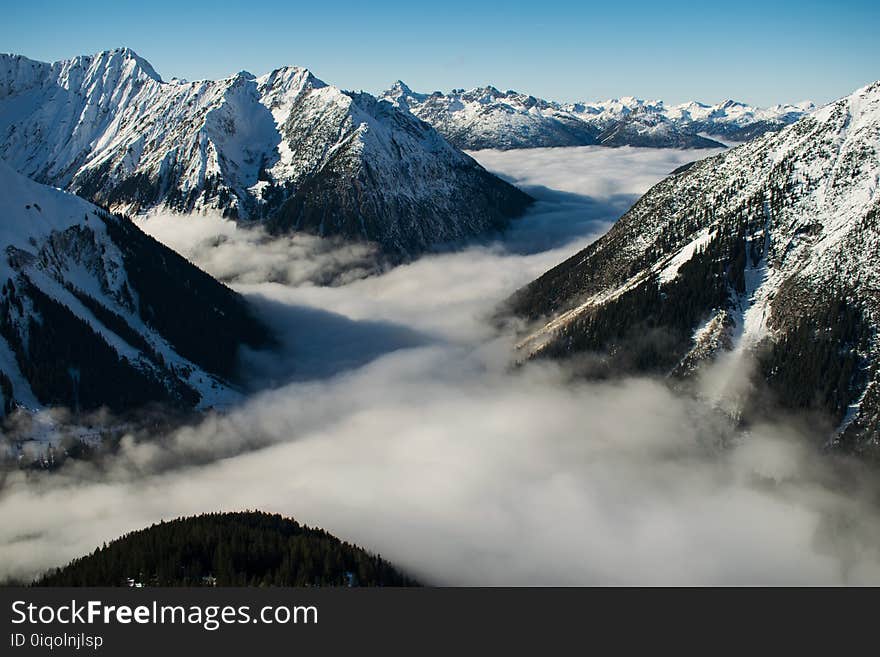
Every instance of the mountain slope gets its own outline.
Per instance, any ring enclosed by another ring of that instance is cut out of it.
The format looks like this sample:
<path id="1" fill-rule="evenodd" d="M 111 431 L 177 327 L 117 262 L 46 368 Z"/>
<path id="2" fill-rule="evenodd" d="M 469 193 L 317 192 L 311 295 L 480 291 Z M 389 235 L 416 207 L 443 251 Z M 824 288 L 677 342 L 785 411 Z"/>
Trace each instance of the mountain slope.
<path id="1" fill-rule="evenodd" d="M 728 351 L 735 357 L 755 355 L 757 372 L 783 407 L 818 410 L 832 419 L 839 443 L 858 449 L 876 449 L 880 424 L 880 380 L 878 332 L 880 312 L 880 83 L 874 83 L 780 131 L 700 162 L 656 185 L 602 238 L 516 293 L 509 302 L 513 313 L 541 324 L 520 345 L 531 357 L 562 357 L 589 352 L 600 354 L 603 367 L 687 375 L 708 359 Z"/>
<path id="2" fill-rule="evenodd" d="M 318 172 L 303 179 L 294 193 L 268 221 L 275 231 L 306 230 L 322 235 L 358 236 L 375 241 L 393 253 L 412 254 L 426 250 L 435 243 L 462 239 L 505 227 L 509 218 L 520 215 L 531 201 L 530 197 L 486 171 L 471 158 L 448 144 L 438 133 L 411 115 L 367 94 L 349 94 L 330 106 L 321 123 L 344 126 L 338 144 L 322 163 Z M 314 112 L 291 112 L 283 128 L 287 143 L 294 145 L 302 134 L 308 134 Z"/>
<path id="3" fill-rule="evenodd" d="M 485 171 L 474 160 L 450 146 L 428 125 L 365 94 L 348 93 L 323 83 L 303 68 L 285 67 L 258 78 L 244 72 L 218 81 L 162 81 L 147 62 L 126 48 L 49 64 L 9 55 L 0 55 L 0 155 L 21 172 L 37 181 L 58 186 L 119 212 L 134 213 L 156 208 L 184 213 L 216 210 L 243 220 L 269 220 L 276 229 L 298 229 L 379 243 L 390 254 L 413 255 L 437 242 L 462 238 L 501 227 L 525 209 L 531 198 Z"/>
<path id="4" fill-rule="evenodd" d="M 236 512 L 207 514 L 177 519 L 127 534 L 92 553 L 46 575 L 34 583 L 38 586 L 367 586 L 413 586 L 417 584 L 378 556 L 339 539 L 320 529 L 303 526 L 291 519 L 260 512 Z"/>
<path id="5" fill-rule="evenodd" d="M 761 109 L 732 101 L 711 105 L 693 102 L 668 107 L 661 101 L 646 101 L 632 97 L 587 103 L 561 104 L 513 91 L 502 92 L 492 86 L 441 93 L 424 94 L 415 92 L 399 80 L 382 97 L 411 112 L 434 127 L 457 147 L 476 150 L 488 148 L 503 149 L 593 145 L 671 148 L 716 148 L 722 145 L 701 135 L 706 134 L 734 141 L 746 141 L 767 132 L 781 129 L 814 108 L 807 103 L 798 106 L 782 105 Z"/>
<path id="6" fill-rule="evenodd" d="M 673 121 L 660 112 L 647 109 L 639 109 L 629 113 L 624 117 L 614 122 L 599 134 L 596 139 L 599 145 L 611 147 L 631 146 L 639 147 L 694 149 L 705 148 L 722 148 L 723 144 L 682 129 L 679 124 Z"/>
<path id="7" fill-rule="evenodd" d="M 106 406 L 115 411 L 128 411 L 155 401 L 185 408 L 208 406 L 235 398 L 236 356 L 239 345 L 258 347 L 271 343 L 266 329 L 254 319 L 244 301 L 236 294 L 136 228 L 130 221 L 111 215 L 76 196 L 30 181 L 0 161 L 0 388 L 3 414 L 20 405 L 30 408 L 63 405 L 79 412 Z"/>

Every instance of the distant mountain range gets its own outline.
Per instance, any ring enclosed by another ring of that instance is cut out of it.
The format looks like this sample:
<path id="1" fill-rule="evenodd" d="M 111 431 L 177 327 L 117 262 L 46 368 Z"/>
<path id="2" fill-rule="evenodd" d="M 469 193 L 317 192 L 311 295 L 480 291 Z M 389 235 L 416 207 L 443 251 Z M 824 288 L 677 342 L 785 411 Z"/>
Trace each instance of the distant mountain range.
<path id="1" fill-rule="evenodd" d="M 503 149 L 591 145 L 672 148 L 712 148 L 724 146 L 710 137 L 733 141 L 745 141 L 790 124 L 816 107 L 810 102 L 761 109 L 730 100 L 714 105 L 692 102 L 667 107 L 662 101 L 647 101 L 631 97 L 587 103 L 557 103 L 514 91 L 503 92 L 491 86 L 469 90 L 457 89 L 447 94 L 436 92 L 430 94 L 413 92 L 405 83 L 398 81 L 381 96 L 411 112 L 434 127 L 455 146 L 465 149 Z"/>
<path id="2" fill-rule="evenodd" d="M 111 214 L 72 194 L 31 181 L 0 161 L 0 400 L 0 417 L 19 405 L 31 410 L 47 406 L 64 406 L 75 412 L 106 408 L 120 413 L 159 403 L 183 409 L 204 408 L 237 400 L 237 353 L 240 346 L 267 347 L 274 342 L 268 330 L 256 320 L 241 297 L 141 231 L 130 221 Z"/>
<path id="3" fill-rule="evenodd" d="M 502 228 L 532 201 L 529 196 L 491 174 L 411 114 L 364 93 L 347 93 L 320 81 L 304 68 L 284 67 L 257 78 L 245 72 L 218 81 L 163 81 L 148 62 L 129 49 L 119 49 L 48 64 L 13 55 L 0 55 L 0 156 L 19 172 L 39 182 L 63 188 L 119 213 L 135 213 L 158 209 L 183 213 L 217 211 L 241 220 L 266 222 L 274 231 L 300 230 L 378 243 L 387 254 L 406 257 L 417 254 L 440 242 L 458 240 Z"/>
<path id="4" fill-rule="evenodd" d="M 379 98 L 334 88 L 300 67 L 282 67 L 258 78 L 245 71 L 221 80 L 164 82 L 151 65 L 128 48 L 50 63 L 34 61 L 18 55 L 0 55 L 0 158 L 31 179 L 68 190 L 115 212 L 219 212 L 238 221 L 261 221 L 273 232 L 301 231 L 377 243 L 384 253 L 398 259 L 416 256 L 440 243 L 458 241 L 504 228 L 532 202 L 531 197 L 488 172 L 460 149 L 586 145 L 698 148 L 721 147 L 711 136 L 738 141 L 784 126 L 804 114 L 811 106 L 779 106 L 763 110 L 730 101 L 716 106 L 691 103 L 675 106 L 629 98 L 593 103 L 559 104 L 491 87 L 450 93 L 418 94 L 399 82 Z"/>
<path id="5" fill-rule="evenodd" d="M 566 358 L 580 354 L 580 366 L 592 372 L 649 371 L 687 378 L 723 354 L 755 357 L 758 387 L 726 410 L 745 418 L 767 406 L 817 412 L 829 419 L 836 444 L 880 456 L 876 439 L 880 430 L 880 86 L 879 81 L 817 111 L 786 128 L 687 167 L 654 186 L 603 237 L 516 293 L 509 302 L 510 311 L 536 324 L 519 345 L 524 358 Z"/>

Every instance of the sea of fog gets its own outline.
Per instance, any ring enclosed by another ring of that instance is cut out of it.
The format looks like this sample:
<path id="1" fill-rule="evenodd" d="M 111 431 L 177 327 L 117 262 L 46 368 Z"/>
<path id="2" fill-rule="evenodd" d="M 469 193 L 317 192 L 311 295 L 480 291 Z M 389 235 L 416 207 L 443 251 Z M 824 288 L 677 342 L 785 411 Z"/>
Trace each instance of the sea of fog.
<path id="1" fill-rule="evenodd" d="M 280 353 L 244 355 L 250 383 L 257 392 L 240 406 L 155 440 L 123 440 L 118 456 L 103 470 L 78 462 L 50 475 L 12 474 L 0 494 L 0 576 L 26 577 L 79 556 L 123 533 L 181 515 L 220 510 L 257 509 L 282 513 L 375 551 L 427 583 L 446 585 L 694 584 L 801 584 L 880 583 L 880 532 L 873 479 L 856 464 L 825 456 L 785 421 L 739 432 L 705 403 L 675 394 L 664 382 L 644 377 L 604 383 L 573 382 L 561 364 L 539 363 L 511 369 L 513 336 L 498 332 L 487 319 L 504 297 L 602 234 L 650 186 L 677 167 L 711 152 L 589 147 L 473 153 L 483 165 L 533 194 L 539 202 L 500 239 L 432 255 L 368 278 L 370 250 L 299 236 L 279 239 L 211 217 L 147 216 L 139 225 L 248 297 L 283 340 Z M 335 286 L 315 285 L 325 272 L 334 272 Z"/>

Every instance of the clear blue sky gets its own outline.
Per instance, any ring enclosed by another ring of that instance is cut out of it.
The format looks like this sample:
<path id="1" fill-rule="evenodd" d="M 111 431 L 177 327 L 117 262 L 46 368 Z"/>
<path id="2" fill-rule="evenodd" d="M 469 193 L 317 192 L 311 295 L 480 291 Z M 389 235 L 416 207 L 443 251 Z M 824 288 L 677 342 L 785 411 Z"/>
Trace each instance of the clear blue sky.
<path id="1" fill-rule="evenodd" d="M 399 78 L 420 91 L 492 84 L 566 102 L 630 95 L 678 102 L 692 98 L 712 102 L 730 97 L 763 105 L 807 99 L 826 102 L 880 77 L 880 0 L 823 1 L 806 0 L 685 3 L 633 0 L 591 2 L 440 0 L 431 3 L 390 1 L 356 2 L 341 0 L 223 2 L 148 0 L 137 2 L 28 0 L 4 5 L 0 27 L 0 50 L 49 61 L 126 45 L 150 61 L 164 78 L 221 78 L 243 69 L 259 75 L 283 64 L 304 65 L 327 82 L 346 88 L 377 92 Z"/>

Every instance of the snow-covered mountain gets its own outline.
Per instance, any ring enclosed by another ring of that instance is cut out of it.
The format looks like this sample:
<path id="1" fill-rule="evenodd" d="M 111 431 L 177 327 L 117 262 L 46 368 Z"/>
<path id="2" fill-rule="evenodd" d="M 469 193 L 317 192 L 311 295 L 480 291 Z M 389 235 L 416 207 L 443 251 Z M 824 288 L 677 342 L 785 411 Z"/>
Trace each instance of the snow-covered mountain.
<path id="1" fill-rule="evenodd" d="M 711 105 L 692 102 L 667 107 L 662 101 L 647 101 L 632 97 L 591 102 L 560 104 L 513 91 L 503 92 L 490 86 L 468 90 L 458 89 L 446 94 L 439 92 L 428 94 L 414 92 L 399 80 L 381 96 L 407 110 L 432 125 L 454 145 L 468 149 L 496 148 L 501 149 L 586 145 L 671 147 L 678 148 L 712 148 L 722 146 L 704 135 L 714 136 L 732 141 L 745 141 L 790 124 L 814 108 L 812 104 L 781 105 L 763 109 L 732 101 Z"/>
<path id="2" fill-rule="evenodd" d="M 831 419 L 837 442 L 856 449 L 877 449 L 880 428 L 880 85 L 879 81 L 813 113 L 786 128 L 697 163 L 657 184 L 602 238 L 521 290 L 510 301 L 513 312 L 539 324 L 521 343 L 522 352 L 533 357 L 557 357 L 593 353 L 589 367 L 657 371 L 686 376 L 728 353 L 730 379 L 720 386 L 733 385 L 738 362 L 751 363 L 754 355 L 758 376 L 772 395 L 750 395 L 736 403 L 735 414 L 749 412 L 769 397 L 786 408 L 818 410 Z"/>
<path id="3" fill-rule="evenodd" d="M 258 347 L 272 343 L 270 334 L 252 315 L 241 297 L 139 230 L 130 221 L 109 214 L 77 196 L 29 180 L 0 160 L 0 399 L 0 415 L 9 413 L 16 405 L 31 409 L 59 405 L 82 411 L 105 407 L 115 411 L 129 411 L 157 401 L 181 408 L 206 407 L 235 400 L 236 359 L 239 345 Z"/>
<path id="4" fill-rule="evenodd" d="M 378 242 L 387 252 L 403 255 L 417 253 L 438 242 L 459 239 L 504 226 L 510 218 L 522 212 L 531 198 L 488 172 L 418 119 L 366 94 L 344 92 L 317 79 L 307 69 L 285 66 L 259 78 L 245 72 L 218 81 L 163 81 L 146 61 L 127 48 L 47 64 L 12 55 L 0 55 L 0 157 L 29 178 L 74 192 L 116 212 L 133 213 L 158 208 L 186 213 L 213 209 L 242 220 L 265 220 L 278 230 L 297 229 Z"/>
<path id="5" fill-rule="evenodd" d="M 436 92 L 432 94 L 417 94 L 399 80 L 381 97 L 407 110 L 433 126 L 451 143 L 458 147 L 476 150 L 488 148 L 504 149 L 561 146 L 576 146 L 594 144 L 601 129 L 553 103 L 512 91 L 502 92 L 491 86 L 468 91 L 456 90 L 447 95 Z"/>
<path id="6" fill-rule="evenodd" d="M 596 137 L 597 144 L 602 146 L 617 147 L 626 146 L 641 147 L 689 149 L 694 148 L 723 148 L 723 144 L 696 134 L 692 131 L 682 129 L 680 124 L 667 117 L 664 113 L 646 108 L 638 108 L 612 123 Z"/>
<path id="7" fill-rule="evenodd" d="M 744 142 L 769 132 L 775 132 L 796 121 L 806 114 L 815 110 L 816 106 L 810 100 L 793 105 L 784 104 L 772 106 L 768 108 L 757 108 L 731 99 L 715 105 L 708 105 L 694 101 L 670 107 L 663 112 L 671 120 L 694 132 L 738 142 Z"/>

